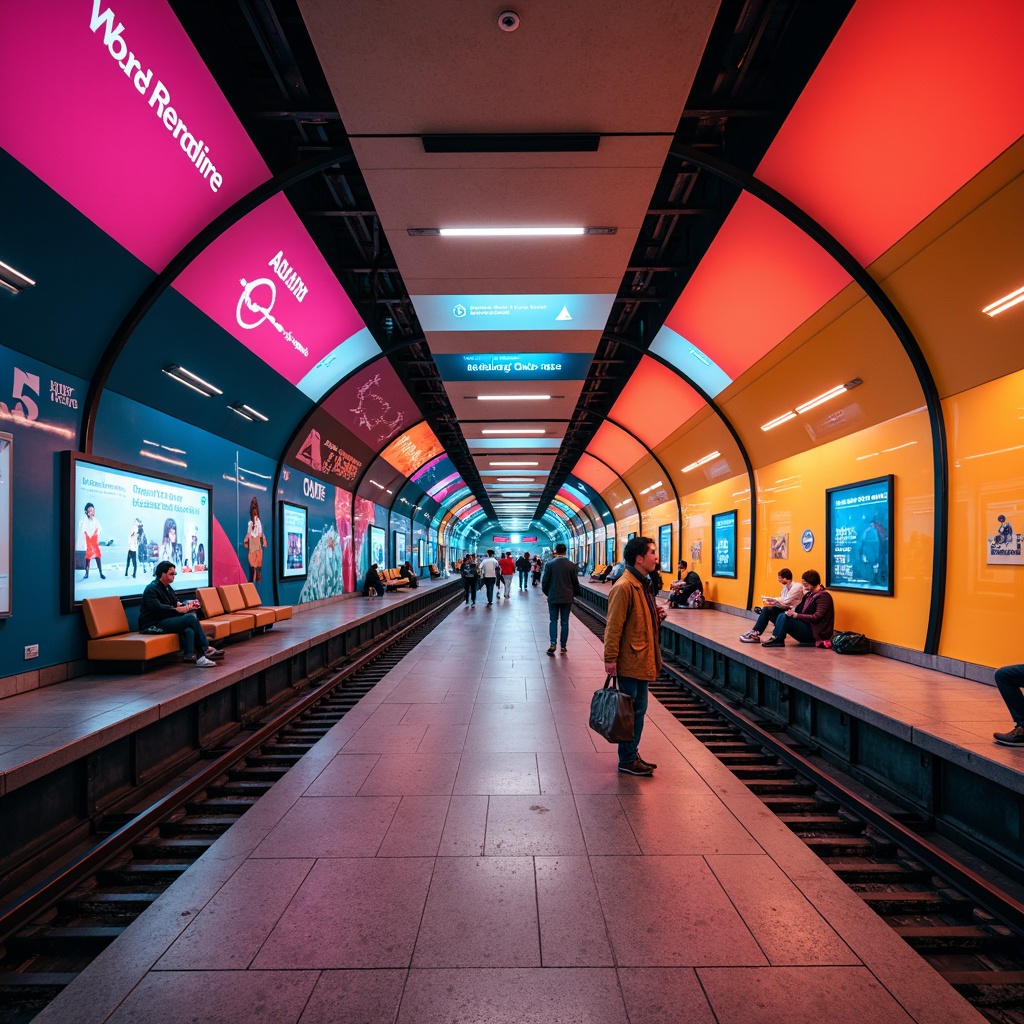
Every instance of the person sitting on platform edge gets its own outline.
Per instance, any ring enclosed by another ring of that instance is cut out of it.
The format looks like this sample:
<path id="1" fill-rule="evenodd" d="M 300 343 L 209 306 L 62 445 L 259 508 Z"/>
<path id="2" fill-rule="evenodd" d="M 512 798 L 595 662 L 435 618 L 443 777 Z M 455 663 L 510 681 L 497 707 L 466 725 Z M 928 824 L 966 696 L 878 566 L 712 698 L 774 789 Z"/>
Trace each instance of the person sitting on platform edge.
<path id="1" fill-rule="evenodd" d="M 687 603 L 692 594 L 703 590 L 702 580 L 697 572 L 693 570 L 688 571 L 688 562 L 682 559 L 678 561 L 677 580 L 670 583 L 670 592 L 669 605 L 674 608 L 687 607 Z"/>
<path id="2" fill-rule="evenodd" d="M 363 596 L 384 596 L 386 592 L 386 586 L 380 576 L 378 569 L 378 563 L 372 563 L 367 572 L 363 592 Z"/>
<path id="3" fill-rule="evenodd" d="M 1024 747 L 1024 685 L 1024 664 L 1003 666 L 995 671 L 995 683 L 1015 723 L 1014 729 L 1005 733 L 994 733 L 993 738 L 998 745 Z"/>
<path id="4" fill-rule="evenodd" d="M 785 613 L 775 619 L 773 637 L 761 641 L 761 647 L 785 647 L 785 637 L 790 634 L 801 643 L 809 644 L 813 642 L 817 646 L 829 646 L 834 630 L 834 604 L 831 596 L 822 585 L 819 573 L 814 570 L 807 570 L 802 575 L 802 588 L 805 595 L 796 607 L 787 609 Z"/>
<path id="5" fill-rule="evenodd" d="M 660 624 L 666 614 L 664 608 L 658 607 L 649 591 L 647 577 L 658 565 L 658 553 L 654 541 L 645 537 L 634 537 L 626 543 L 623 556 L 625 571 L 609 593 L 607 618 L 604 637 L 604 658 L 606 674 L 617 676 L 619 688 L 634 700 L 634 735 L 631 741 L 618 744 L 618 771 L 637 776 L 651 776 L 658 765 L 640 758 L 639 747 L 648 701 L 649 684 L 658 678 L 662 664 L 659 638 Z"/>
<path id="6" fill-rule="evenodd" d="M 418 586 L 418 581 L 419 577 L 413 569 L 410 561 L 406 561 L 401 568 L 400 573 L 402 578 L 408 579 L 410 588 L 414 588 Z"/>
<path id="7" fill-rule="evenodd" d="M 738 638 L 744 643 L 759 643 L 769 621 L 774 623 L 778 616 L 797 605 L 803 597 L 803 587 L 801 583 L 793 580 L 792 572 L 787 568 L 783 568 L 778 571 L 777 578 L 783 589 L 779 598 L 764 597 L 765 608 L 757 609 L 759 615 L 753 628 Z"/>
<path id="8" fill-rule="evenodd" d="M 557 543 L 554 550 L 555 556 L 544 566 L 541 582 L 541 588 L 548 601 L 549 609 L 549 633 L 550 645 L 546 652 L 550 657 L 555 655 L 560 623 L 561 652 L 566 655 L 570 613 L 574 598 L 580 594 L 577 565 L 567 557 L 567 546 L 563 543 Z"/>
<path id="9" fill-rule="evenodd" d="M 177 633 L 182 637 L 183 660 L 194 663 L 200 667 L 214 667 L 214 658 L 223 657 L 223 652 L 211 646 L 195 613 L 200 606 L 199 601 L 180 602 L 171 587 L 177 571 L 172 561 L 163 560 L 156 565 L 155 572 L 156 579 L 144 589 L 139 617 L 139 631 L 145 633 Z M 201 646 L 202 654 L 196 659 L 193 646 L 197 640 Z"/>

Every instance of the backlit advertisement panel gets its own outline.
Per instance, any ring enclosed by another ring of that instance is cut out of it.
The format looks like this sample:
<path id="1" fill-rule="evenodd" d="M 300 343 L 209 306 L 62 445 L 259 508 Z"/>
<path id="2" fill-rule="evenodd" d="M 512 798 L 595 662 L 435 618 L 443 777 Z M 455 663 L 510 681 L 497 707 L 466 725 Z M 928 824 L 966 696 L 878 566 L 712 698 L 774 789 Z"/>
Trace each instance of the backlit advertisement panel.
<path id="1" fill-rule="evenodd" d="M 347 339 L 364 329 L 363 322 L 284 195 L 277 194 L 222 234 L 178 277 L 174 287 L 247 348 L 296 386 Z"/>
<path id="2" fill-rule="evenodd" d="M 384 450 L 380 455 L 394 468 L 408 478 L 421 466 L 436 455 L 443 451 L 443 447 L 426 421 L 421 421 L 403 434 Z"/>
<path id="3" fill-rule="evenodd" d="M 587 377 L 593 357 L 590 353 L 524 353 L 434 354 L 434 360 L 442 379 L 452 381 L 557 380 L 582 380 Z"/>
<path id="4" fill-rule="evenodd" d="M 151 269 L 160 270 L 199 230 L 271 174 L 169 6 L 161 0 L 49 0 L 45 3 L 5 3 L 0 51 L 0 93 L 7 99 L 0 123 L 0 145 Z M 40 110 L 46 110 L 47 132 L 39 131 Z"/>
<path id="5" fill-rule="evenodd" d="M 388 361 L 381 358 L 354 374 L 324 400 L 323 406 L 337 421 L 345 426 L 371 448 L 379 452 L 384 445 L 399 434 L 408 424 L 417 422 L 422 415 Z"/>
<path id="6" fill-rule="evenodd" d="M 423 331 L 503 331 L 604 330 L 615 296 L 611 294 L 514 294 L 509 295 L 411 295 Z"/>
<path id="7" fill-rule="evenodd" d="M 893 499 L 894 477 L 890 475 L 826 490 L 826 587 L 838 590 L 852 590 L 889 595 L 893 595 Z"/>

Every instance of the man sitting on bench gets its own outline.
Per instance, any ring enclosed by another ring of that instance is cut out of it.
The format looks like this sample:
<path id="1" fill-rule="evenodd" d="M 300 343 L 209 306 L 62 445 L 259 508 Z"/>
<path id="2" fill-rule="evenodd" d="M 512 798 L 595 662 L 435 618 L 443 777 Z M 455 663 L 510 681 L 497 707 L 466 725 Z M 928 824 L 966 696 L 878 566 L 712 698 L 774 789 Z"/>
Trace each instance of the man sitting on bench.
<path id="1" fill-rule="evenodd" d="M 165 560 L 158 563 L 155 569 L 156 579 L 144 589 L 139 619 L 139 631 L 143 633 L 175 633 L 180 634 L 184 661 L 193 662 L 200 667 L 214 667 L 214 658 L 222 658 L 224 653 L 210 645 L 195 612 L 200 606 L 198 601 L 180 602 L 171 587 L 177 571 L 173 562 Z M 194 651 L 194 646 L 197 640 L 203 650 L 197 660 Z"/>

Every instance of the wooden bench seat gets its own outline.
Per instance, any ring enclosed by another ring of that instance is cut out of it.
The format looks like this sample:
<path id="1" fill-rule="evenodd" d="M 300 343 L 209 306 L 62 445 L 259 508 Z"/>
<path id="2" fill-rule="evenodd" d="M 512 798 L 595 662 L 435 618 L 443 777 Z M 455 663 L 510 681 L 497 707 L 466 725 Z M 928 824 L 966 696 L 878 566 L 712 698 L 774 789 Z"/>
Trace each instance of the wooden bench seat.
<path id="1" fill-rule="evenodd" d="M 398 568 L 392 568 L 381 571 L 380 576 L 385 585 L 386 589 L 392 590 L 396 590 L 401 587 L 409 585 L 410 581 L 406 578 L 401 576 L 401 570 Z"/>
<path id="2" fill-rule="evenodd" d="M 276 622 L 293 618 L 293 606 L 289 605 L 281 606 L 263 604 L 255 584 L 251 583 L 240 584 L 240 590 L 245 602 L 246 609 L 255 611 L 256 609 L 267 610 L 274 612 Z"/>
<path id="3" fill-rule="evenodd" d="M 90 639 L 87 644 L 87 656 L 89 660 L 112 661 L 125 661 L 145 663 L 169 654 L 180 653 L 180 636 L 174 633 L 156 634 L 144 634 L 131 631 L 121 600 L 116 595 L 96 598 L 88 598 L 82 601 L 83 616 Z"/>

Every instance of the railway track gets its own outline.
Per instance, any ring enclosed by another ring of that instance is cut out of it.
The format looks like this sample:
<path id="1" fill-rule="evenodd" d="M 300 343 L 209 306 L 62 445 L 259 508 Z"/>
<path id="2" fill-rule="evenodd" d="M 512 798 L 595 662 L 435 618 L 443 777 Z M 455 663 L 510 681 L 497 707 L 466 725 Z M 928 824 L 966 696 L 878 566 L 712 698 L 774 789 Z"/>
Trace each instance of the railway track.
<path id="1" fill-rule="evenodd" d="M 748 717 L 743 710 L 667 662 L 661 678 L 649 688 L 652 695 L 781 819 L 853 891 L 993 1024 L 1024 1024 L 1024 906 L 953 853 L 947 844 L 939 845 L 928 831 L 928 823 L 887 809 L 887 801 L 854 790 L 826 764 L 813 759 L 813 752 L 792 743 L 779 726 Z M 603 635 L 604 620 L 593 608 L 576 602 L 576 615 L 598 635 Z"/>
<path id="2" fill-rule="evenodd" d="M 376 641 L 336 668 L 306 695 L 242 735 L 230 749 L 213 753 L 215 757 L 162 798 L 137 812 L 105 816 L 97 830 L 97 842 L 65 864 L 47 866 L 51 877 L 0 909 L 0 1024 L 26 1024 L 112 942 L 373 688 L 421 639 L 462 602 L 461 593 Z"/>

